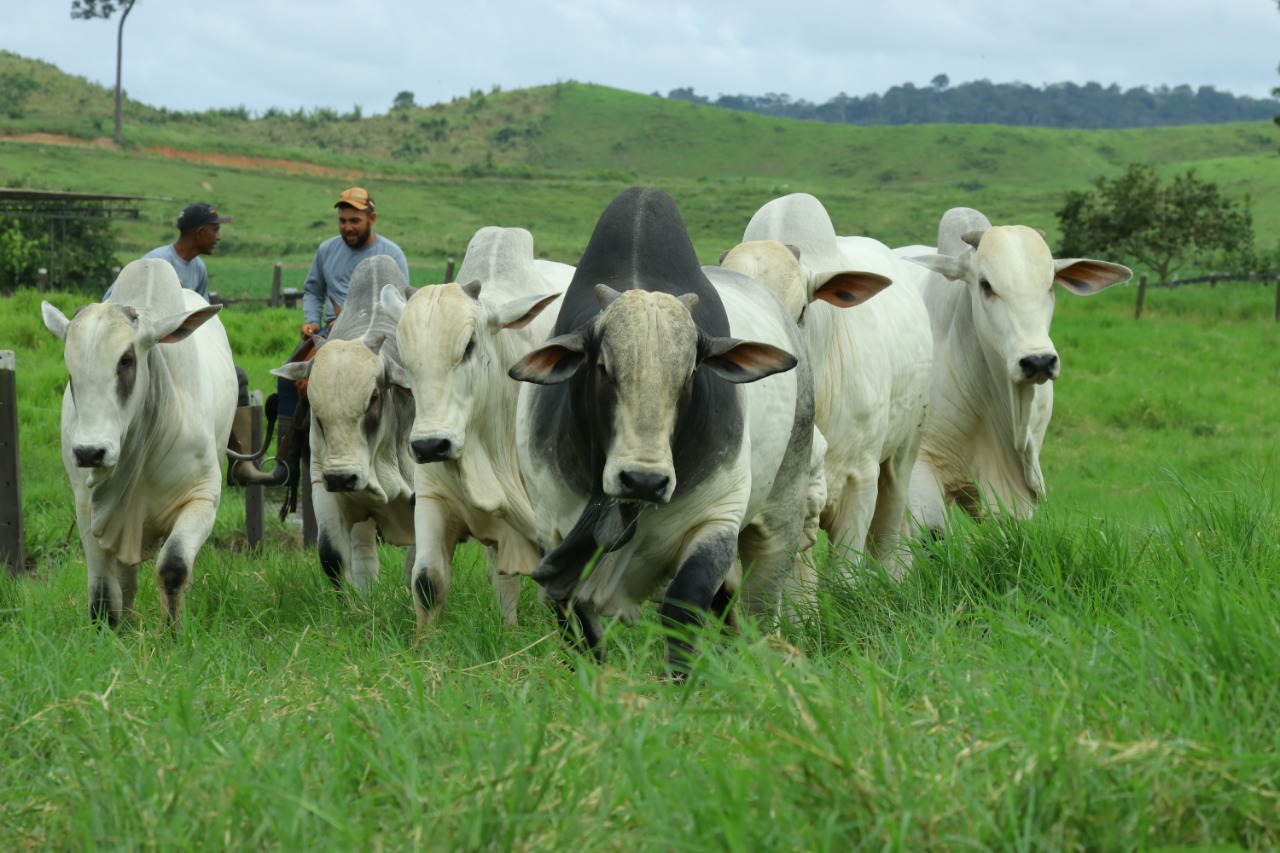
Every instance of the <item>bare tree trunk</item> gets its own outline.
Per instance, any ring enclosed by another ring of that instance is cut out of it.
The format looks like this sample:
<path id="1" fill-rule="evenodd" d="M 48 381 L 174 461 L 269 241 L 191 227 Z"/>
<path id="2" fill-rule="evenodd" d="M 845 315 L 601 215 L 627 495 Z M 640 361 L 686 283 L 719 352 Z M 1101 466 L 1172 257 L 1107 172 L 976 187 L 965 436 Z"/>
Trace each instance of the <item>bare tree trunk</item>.
<path id="1" fill-rule="evenodd" d="M 119 146 L 122 142 L 122 64 L 123 42 L 123 30 L 127 16 L 131 10 L 133 4 L 132 0 L 123 6 L 118 26 L 116 79 L 115 88 L 114 141 Z"/>

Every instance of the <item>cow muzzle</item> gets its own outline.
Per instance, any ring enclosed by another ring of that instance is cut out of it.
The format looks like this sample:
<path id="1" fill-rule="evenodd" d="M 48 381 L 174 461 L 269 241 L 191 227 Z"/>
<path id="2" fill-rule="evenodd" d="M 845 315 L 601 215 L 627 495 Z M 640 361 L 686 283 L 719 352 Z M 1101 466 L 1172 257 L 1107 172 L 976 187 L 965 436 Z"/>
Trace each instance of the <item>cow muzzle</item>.
<path id="1" fill-rule="evenodd" d="M 461 443 L 444 437 L 428 437 L 415 439 L 410 442 L 410 450 L 416 462 L 422 464 L 454 460 L 461 454 Z"/>
<path id="2" fill-rule="evenodd" d="M 1015 382 L 1028 383 L 1039 385 L 1057 378 L 1060 371 L 1060 362 L 1057 354 L 1053 352 L 1031 354 L 1021 357 L 1018 362 L 1015 374 Z"/>
<path id="3" fill-rule="evenodd" d="M 76 445 L 71 449 L 77 467 L 84 468 L 101 468 L 108 467 L 115 462 L 104 445 Z"/>
<path id="4" fill-rule="evenodd" d="M 668 503 L 671 499 L 675 485 L 674 471 L 660 469 L 620 467 L 613 472 L 606 471 L 604 483 L 606 493 L 615 498 L 626 501 L 639 501 L 651 503 Z"/>
<path id="5" fill-rule="evenodd" d="M 323 477 L 326 490 L 330 492 L 352 492 L 360 490 L 363 486 L 362 479 L 358 474 L 350 472 L 326 472 Z"/>

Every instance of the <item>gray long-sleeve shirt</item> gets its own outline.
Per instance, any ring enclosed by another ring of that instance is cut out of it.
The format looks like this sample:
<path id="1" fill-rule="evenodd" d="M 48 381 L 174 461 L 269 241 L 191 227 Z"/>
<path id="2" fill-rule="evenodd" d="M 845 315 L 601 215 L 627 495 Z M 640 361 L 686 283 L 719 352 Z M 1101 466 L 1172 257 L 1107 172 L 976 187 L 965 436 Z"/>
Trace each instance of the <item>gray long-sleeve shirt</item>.
<path id="1" fill-rule="evenodd" d="M 406 258 L 402 250 L 395 243 L 376 233 L 373 240 L 358 249 L 351 249 L 340 235 L 325 240 L 319 246 L 303 287 L 304 322 L 321 326 L 335 318 L 335 306 L 340 308 L 345 301 L 352 272 L 361 261 L 371 256 L 386 255 L 394 259 L 408 281 L 409 275 Z"/>

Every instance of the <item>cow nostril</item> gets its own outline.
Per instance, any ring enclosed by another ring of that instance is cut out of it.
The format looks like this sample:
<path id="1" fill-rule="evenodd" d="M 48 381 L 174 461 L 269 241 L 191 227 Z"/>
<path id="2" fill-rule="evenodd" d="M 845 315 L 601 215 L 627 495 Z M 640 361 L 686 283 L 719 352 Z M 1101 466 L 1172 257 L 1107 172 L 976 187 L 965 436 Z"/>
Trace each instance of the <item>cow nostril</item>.
<path id="1" fill-rule="evenodd" d="M 1040 380 L 1052 378 L 1057 369 L 1058 358 L 1057 354 L 1049 353 L 1023 357 L 1018 363 L 1025 379 Z"/>
<path id="2" fill-rule="evenodd" d="M 102 467 L 105 457 L 105 448 L 93 446 L 78 446 L 73 449 L 73 453 L 78 467 L 89 468 L 98 467 Z"/>
<path id="3" fill-rule="evenodd" d="M 346 474 L 325 474 L 324 478 L 326 490 L 332 492 L 346 492 L 353 491 L 357 488 L 358 480 L 357 475 L 350 473 Z"/>
<path id="4" fill-rule="evenodd" d="M 619 483 L 622 496 L 632 498 L 652 500 L 659 500 L 669 484 L 669 477 L 662 474 L 643 472 L 622 471 L 619 475 Z"/>
<path id="5" fill-rule="evenodd" d="M 413 440 L 410 444 L 410 448 L 416 461 L 421 464 L 449 460 L 452 449 L 452 445 L 450 439 L 436 438 Z"/>

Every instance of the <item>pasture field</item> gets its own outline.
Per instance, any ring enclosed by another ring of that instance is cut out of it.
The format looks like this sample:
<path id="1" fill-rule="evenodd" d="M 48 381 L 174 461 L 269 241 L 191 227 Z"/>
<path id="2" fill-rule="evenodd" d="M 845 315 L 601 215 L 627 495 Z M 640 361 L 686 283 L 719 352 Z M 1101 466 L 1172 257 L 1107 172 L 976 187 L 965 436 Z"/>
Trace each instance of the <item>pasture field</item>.
<path id="1" fill-rule="evenodd" d="M 245 849 L 956 850 L 1276 849 L 1280 844 L 1280 483 L 1280 327 L 1272 321 L 1275 286 L 1233 284 L 1149 290 L 1143 319 L 1132 320 L 1135 288 L 1120 285 L 1088 299 L 1061 294 L 1052 333 L 1064 363 L 1043 456 L 1049 501 L 1031 522 L 974 524 L 958 518 L 946 539 L 916 545 L 916 568 L 899 586 L 872 575 L 850 587 L 819 555 L 818 609 L 793 624 L 707 630 L 690 683 L 676 688 L 661 679 L 664 638 L 653 620 L 610 630 L 605 667 L 573 659 L 527 583 L 516 629 L 500 624 L 475 545 L 459 549 L 454 586 L 439 626 L 419 637 L 398 549 L 382 546 L 382 578 L 366 599 L 333 592 L 295 526 L 274 519 L 279 495 L 269 495 L 266 549 L 245 549 L 242 493 L 227 491 L 213 535 L 197 560 L 181 631 L 165 628 L 152 566 L 143 566 L 136 621 L 113 633 L 88 624 L 85 570 L 57 438 L 64 373 L 60 344 L 39 321 L 42 297 L 70 314 L 87 296 L 27 289 L 0 298 L 0 348 L 17 351 L 23 504 L 31 574 L 0 580 L 0 850 Z M 1168 175 L 1193 167 L 1233 196 L 1251 193 L 1259 248 L 1275 251 L 1280 230 L 1280 179 L 1272 124 L 1096 132 L 949 126 L 853 128 L 774 120 L 579 84 L 486 95 L 371 119 L 176 117 L 130 103 L 123 150 L 91 144 L 111 106 L 100 87 L 62 85 L 52 67 L 38 71 L 51 87 L 25 120 L 0 125 L 0 183 L 143 196 L 140 219 L 117 225 L 120 263 L 172 239 L 176 210 L 199 197 L 236 216 L 209 265 L 212 288 L 226 295 L 266 295 L 276 260 L 288 287 L 300 287 L 316 243 L 336 232 L 331 199 L 358 182 L 379 199 L 379 229 L 406 249 L 415 286 L 436 282 L 481 225 L 527 226 L 542 256 L 574 264 L 606 202 L 628 185 L 660 186 L 676 197 L 704 263 L 737 242 L 751 213 L 778 194 L 808 190 L 824 201 L 840 234 L 868 233 L 892 244 L 931 243 L 940 212 L 961 203 L 1054 233 L 1061 194 L 1140 160 Z M 295 338 L 300 311 L 234 305 L 220 315 L 252 386 L 268 391 Z M 39 132 L 76 136 L 73 146 L 5 138 Z M 449 145 L 428 137 L 445 118 Z"/>
<path id="2" fill-rule="evenodd" d="M 604 668 L 571 659 L 527 584 L 516 629 L 500 625 L 473 545 L 459 551 L 455 588 L 437 629 L 418 637 L 397 549 L 384 546 L 382 578 L 367 600 L 334 594 L 293 527 L 271 519 L 264 554 L 244 550 L 241 494 L 228 491 L 213 535 L 197 562 L 181 632 L 165 630 L 155 580 L 144 566 L 137 622 L 115 633 L 88 625 L 83 563 L 55 438 L 64 373 L 58 341 L 43 328 L 34 291 L 4 299 L 0 346 L 17 350 L 25 520 L 35 573 L 0 583 L 0 671 L 6 699 L 0 721 L 6 765 L 0 777 L 0 847 L 7 849 L 229 848 L 332 849 L 683 849 L 1152 849 L 1190 845 L 1265 850 L 1280 844 L 1280 777 L 1275 720 L 1280 710 L 1280 496 L 1273 468 L 1280 443 L 1280 396 L 1274 393 L 1278 328 L 1270 321 L 1273 288 L 1233 285 L 1150 291 L 1143 320 L 1132 321 L 1132 288 L 1060 300 L 1054 333 L 1065 363 L 1044 456 L 1051 500 L 1031 523 L 973 525 L 958 519 L 949 539 L 917 546 L 917 570 L 899 587 L 872 576 L 852 588 L 823 574 L 819 610 L 803 622 L 728 636 L 709 629 L 692 682 L 681 689 L 661 681 L 663 639 L 654 622 L 611 631 Z M 238 360 L 262 388 L 298 322 L 292 311 L 231 308 L 222 313 Z M 47 293 L 65 311 L 84 298 Z"/>

